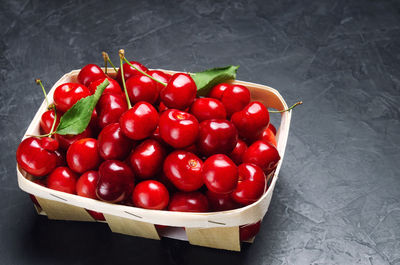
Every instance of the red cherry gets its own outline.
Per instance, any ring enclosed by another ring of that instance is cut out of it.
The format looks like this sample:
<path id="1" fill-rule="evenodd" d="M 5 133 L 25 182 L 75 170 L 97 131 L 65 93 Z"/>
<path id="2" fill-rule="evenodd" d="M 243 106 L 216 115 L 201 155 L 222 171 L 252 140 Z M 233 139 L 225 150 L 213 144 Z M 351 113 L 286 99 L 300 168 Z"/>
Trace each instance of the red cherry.
<path id="1" fill-rule="evenodd" d="M 229 121 L 225 120 L 207 120 L 200 123 L 199 130 L 199 134 L 197 144 L 199 152 L 206 156 L 208 156 L 219 153 L 228 154 L 235 148 L 238 138 L 237 131 L 233 124 Z"/>
<path id="2" fill-rule="evenodd" d="M 208 201 L 206 197 L 206 196 L 199 192 L 191 192 L 187 193 L 183 192 L 176 192 L 172 197 L 169 204 L 168 209 L 168 210 L 172 211 L 187 212 L 206 212 L 209 210 Z"/>
<path id="3" fill-rule="evenodd" d="M 171 108 L 183 110 L 188 107 L 192 104 L 196 96 L 197 88 L 195 83 L 189 74 L 181 73 L 175 73 L 171 78 L 166 87 L 163 88 L 160 93 L 160 98 L 163 103 L 169 108 Z"/>
<path id="4" fill-rule="evenodd" d="M 250 101 L 250 93 L 248 89 L 244 86 L 240 85 L 232 85 L 227 88 L 224 92 L 221 100 L 226 110 L 228 118 L 229 117 L 234 113 L 239 111 L 243 109 Z"/>
<path id="5" fill-rule="evenodd" d="M 121 87 L 116 80 L 113 79 L 107 76 L 104 76 L 100 78 L 91 82 L 87 89 L 89 89 L 91 94 L 94 94 L 97 89 L 97 85 L 98 86 L 105 81 L 106 78 L 109 82 L 109 85 L 105 88 L 102 94 L 103 95 L 107 94 L 108 93 L 122 93 L 122 91 Z"/>
<path id="6" fill-rule="evenodd" d="M 267 109 L 261 102 L 254 101 L 249 104 L 242 110 L 237 112 L 232 115 L 231 120 L 237 129 L 239 133 L 242 137 L 249 138 L 253 137 L 266 126 L 268 126 L 269 122 L 269 114 Z"/>
<path id="7" fill-rule="evenodd" d="M 96 171 L 90 170 L 92 171 L 88 171 L 81 175 L 76 183 L 76 191 L 78 195 L 84 197 L 93 199 L 97 199 L 96 192 L 96 188 L 99 177 L 98 172 Z"/>
<path id="8" fill-rule="evenodd" d="M 208 158 L 204 163 L 202 169 L 202 176 L 204 183 L 210 191 L 220 194 L 227 194 L 232 192 L 236 187 L 238 180 L 238 168 L 230 158 L 225 155 L 221 154 L 217 154 Z"/>
<path id="9" fill-rule="evenodd" d="M 258 223 L 244 225 L 239 227 L 240 241 L 245 241 L 249 240 L 255 236 L 259 231 L 261 223 L 261 221 L 256 222 Z"/>
<path id="10" fill-rule="evenodd" d="M 248 205 L 255 202 L 263 195 L 265 191 L 267 186 L 266 181 L 266 176 L 261 168 L 253 164 L 248 163 L 244 163 L 239 165 L 238 169 L 239 175 L 239 180 L 236 188 L 232 194 L 232 198 L 237 202 L 244 205 Z"/>
<path id="11" fill-rule="evenodd" d="M 98 147 L 100 156 L 105 160 L 124 160 L 129 154 L 131 150 L 134 145 L 134 141 L 130 139 L 123 134 L 121 129 L 119 123 L 113 123 L 106 126 L 100 133 L 98 137 Z"/>
<path id="12" fill-rule="evenodd" d="M 243 159 L 242 158 L 244 153 L 247 149 L 248 148 L 246 143 L 242 140 L 240 139 L 239 138 L 235 147 L 231 153 L 230 152 L 229 156 L 235 163 L 237 165 L 241 164 Z"/>
<path id="13" fill-rule="evenodd" d="M 134 188 L 132 196 L 132 200 L 135 206 L 138 207 L 147 209 L 160 210 L 164 209 L 167 207 L 169 200 L 169 194 L 167 188 L 161 183 L 157 181 L 153 180 L 148 180 L 140 183 Z"/>
<path id="14" fill-rule="evenodd" d="M 101 161 L 98 150 L 98 144 L 96 139 L 90 138 L 86 138 L 75 141 L 68 149 L 67 154 L 67 163 L 70 168 L 76 172 L 81 173 L 85 172 L 89 170 L 96 169 L 99 165 Z"/>
<path id="15" fill-rule="evenodd" d="M 194 143 L 196 140 L 198 132 L 198 122 L 196 118 L 192 115 L 186 112 L 181 111 L 173 109 L 171 109 L 162 113 L 160 117 L 159 129 L 161 138 L 168 144 L 177 149 L 186 147 Z"/>
<path id="16" fill-rule="evenodd" d="M 208 97 L 218 99 L 216 100 L 221 100 L 224 92 L 227 88 L 231 86 L 231 85 L 226 83 L 222 83 L 217 85 L 212 88 L 208 95 Z"/>
<path id="17" fill-rule="evenodd" d="M 63 135 L 55 134 L 55 138 L 58 142 L 61 149 L 66 150 L 68 149 L 71 144 L 77 140 L 87 138 L 89 138 L 93 136 L 93 133 L 91 127 L 87 127 L 81 134 L 75 135 Z"/>
<path id="18" fill-rule="evenodd" d="M 207 190 L 206 195 L 210 206 L 210 210 L 215 211 L 225 211 L 235 209 L 240 207 L 241 206 L 232 199 L 230 194 L 220 194 L 214 193 L 209 190 Z"/>
<path id="19" fill-rule="evenodd" d="M 101 221 L 105 221 L 105 219 L 104 215 L 100 212 L 93 211 L 91 210 L 87 210 L 88 213 L 96 220 Z"/>
<path id="20" fill-rule="evenodd" d="M 76 191 L 78 195 L 84 197 L 93 199 L 97 199 L 96 192 L 96 188 L 99 177 L 98 172 L 96 171 L 88 171 L 81 175 L 76 184 Z M 105 219 L 103 214 L 99 212 L 88 210 L 86 211 L 96 220 L 104 221 Z"/>
<path id="21" fill-rule="evenodd" d="M 154 78 L 164 83 L 168 83 L 172 76 L 173 75 L 168 74 L 158 70 L 150 70 L 146 73 L 148 74 Z M 156 81 L 156 86 L 159 93 L 163 87 L 164 88 L 165 87 L 161 84 L 157 82 Z"/>
<path id="22" fill-rule="evenodd" d="M 141 75 L 143 74 L 141 73 L 134 68 L 129 65 L 130 64 L 124 63 L 123 65 L 124 75 L 125 81 L 134 76 Z M 148 70 L 148 68 L 147 68 L 138 62 L 134 61 L 130 61 L 131 64 L 137 68 L 143 71 L 143 72 L 147 72 Z M 120 82 L 121 82 L 121 73 L 120 68 L 117 73 L 117 81 Z"/>
<path id="23" fill-rule="evenodd" d="M 54 109 L 49 109 L 51 110 L 48 110 L 42 114 L 40 122 L 40 126 L 44 133 L 46 134 L 50 133 L 54 120 L 55 114 Z M 60 121 L 60 113 L 57 113 L 57 119 L 54 129 L 56 129 Z"/>
<path id="24" fill-rule="evenodd" d="M 87 86 L 92 82 L 99 79 L 104 77 L 106 75 L 105 74 L 102 69 L 98 66 L 94 64 L 88 64 L 82 68 L 78 75 L 78 81 L 82 84 L 86 86 Z"/>
<path id="25" fill-rule="evenodd" d="M 262 132 L 258 135 L 257 139 L 262 141 L 271 143 L 274 147 L 277 147 L 277 143 L 276 138 L 274 132 L 270 129 L 269 125 L 268 127 L 261 131 Z"/>
<path id="26" fill-rule="evenodd" d="M 79 100 L 88 96 L 90 96 L 90 92 L 88 88 L 85 86 L 81 84 L 71 83 L 66 83 L 57 87 L 54 92 L 53 99 L 58 111 L 59 109 L 61 112 L 65 112 L 69 109 Z"/>
<path id="27" fill-rule="evenodd" d="M 134 186 L 134 175 L 132 171 L 129 166 L 122 162 L 115 160 L 107 160 L 102 163 L 99 168 L 99 178 L 96 189 L 96 194 L 99 199 L 105 201 L 112 203 L 121 202 L 125 200 L 130 196 Z"/>
<path id="28" fill-rule="evenodd" d="M 58 160 L 57 155 L 53 152 L 47 150 L 42 147 L 40 138 L 33 137 L 29 137 L 22 141 L 19 145 L 16 154 L 16 159 L 21 168 L 30 174 L 34 176 L 40 177 L 48 174 L 53 171 L 57 164 Z"/>
<path id="29" fill-rule="evenodd" d="M 195 155 L 189 152 L 183 151 L 175 151 L 168 155 L 164 162 L 163 171 L 166 176 L 179 190 L 184 191 L 194 191 L 200 188 L 203 184 L 203 180 L 201 175 L 201 171 L 203 163 L 202 160 Z"/>
<path id="30" fill-rule="evenodd" d="M 49 176 L 47 180 L 47 187 L 51 189 L 55 190 L 72 194 L 76 194 L 76 182 L 77 176 L 72 170 L 67 167 L 57 167 Z"/>
<path id="31" fill-rule="evenodd" d="M 166 152 L 161 144 L 155 140 L 151 139 L 147 139 L 138 146 L 136 148 L 129 158 L 130 163 L 133 170 L 136 176 L 143 179 L 146 179 L 157 176 L 160 171 L 161 170 Z"/>
<path id="32" fill-rule="evenodd" d="M 151 136 L 153 132 L 156 128 L 158 124 L 159 118 L 157 111 L 152 105 L 146 102 L 142 101 L 137 103 L 130 109 L 123 114 L 122 115 L 119 122 L 121 127 L 122 132 L 128 137 L 134 140 L 141 140 Z"/>
<path id="33" fill-rule="evenodd" d="M 136 75 L 126 80 L 126 87 L 130 100 L 132 104 L 136 104 L 137 102 L 144 101 L 153 104 L 157 101 L 159 95 L 159 91 L 156 85 L 156 82 L 150 78 L 144 75 Z"/>
<path id="34" fill-rule="evenodd" d="M 218 100 L 217 99 L 209 98 L 200 98 L 195 100 L 195 101 L 191 106 L 190 112 L 196 117 L 199 122 L 206 120 L 213 119 L 226 119 L 226 113 L 224 105 Z"/>
<path id="35" fill-rule="evenodd" d="M 48 137 L 45 137 L 41 139 L 41 146 L 45 149 L 49 151 L 56 151 L 59 147 L 59 145 L 58 141 L 52 138 Z"/>
<path id="36" fill-rule="evenodd" d="M 109 124 L 118 122 L 122 114 L 128 110 L 128 106 L 127 105 L 125 96 L 121 93 L 110 93 L 102 96 L 97 104 L 98 118 L 98 127 L 103 128 Z"/>
<path id="37" fill-rule="evenodd" d="M 277 132 L 277 130 L 273 124 L 271 123 L 269 123 L 268 128 L 272 131 L 275 136 Z"/>
<path id="38" fill-rule="evenodd" d="M 243 155 L 243 163 L 252 163 L 262 168 L 262 169 L 267 175 L 273 171 L 276 167 L 280 159 L 279 153 L 275 147 L 270 143 L 261 141 L 257 141 L 250 145 Z"/>
<path id="39" fill-rule="evenodd" d="M 53 152 L 55 153 L 57 157 L 57 161 L 56 165 L 57 167 L 61 166 L 65 166 L 67 165 L 66 161 L 66 157 L 65 153 L 61 150 L 57 150 Z"/>

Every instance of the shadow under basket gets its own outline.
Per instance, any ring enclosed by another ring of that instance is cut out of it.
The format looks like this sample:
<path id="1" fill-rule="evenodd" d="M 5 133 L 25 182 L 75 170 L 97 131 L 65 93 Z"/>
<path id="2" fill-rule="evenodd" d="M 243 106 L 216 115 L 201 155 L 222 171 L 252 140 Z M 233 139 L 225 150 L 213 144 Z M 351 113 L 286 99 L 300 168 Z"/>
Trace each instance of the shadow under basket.
<path id="1" fill-rule="evenodd" d="M 199 213 L 175 212 L 143 209 L 129 206 L 112 204 L 54 190 L 49 189 L 30 181 L 31 177 L 17 165 L 18 186 L 26 192 L 35 196 L 38 203 L 35 207 L 39 215 L 45 215 L 50 219 L 58 220 L 87 221 L 95 222 L 96 220 L 89 214 L 87 210 L 103 213 L 106 223 L 110 228 L 112 232 L 141 237 L 160 240 L 161 237 L 166 237 L 189 241 L 193 245 L 236 251 L 240 251 L 239 226 L 259 222 L 264 216 L 268 209 L 282 163 L 289 131 L 291 115 L 291 111 L 281 113 L 280 125 L 277 132 L 277 148 L 281 158 L 275 171 L 269 176 L 270 182 L 269 188 L 257 202 L 241 208 L 228 211 Z M 287 104 L 277 90 L 263 85 L 235 80 L 230 83 L 244 85 L 250 90 L 252 99 L 261 102 L 269 108 L 280 110 L 287 109 Z M 46 111 L 47 105 L 44 101 L 29 126 L 24 136 L 29 135 L 38 135 L 39 131 L 41 115 Z M 68 82 L 77 82 L 77 76 L 80 70 L 74 70 L 59 79 L 52 88 L 48 95 L 49 100 L 53 98 L 54 89 L 61 84 Z M 158 69 L 168 73 L 176 73 L 173 71 Z M 111 68 L 108 69 L 110 75 L 115 74 Z"/>

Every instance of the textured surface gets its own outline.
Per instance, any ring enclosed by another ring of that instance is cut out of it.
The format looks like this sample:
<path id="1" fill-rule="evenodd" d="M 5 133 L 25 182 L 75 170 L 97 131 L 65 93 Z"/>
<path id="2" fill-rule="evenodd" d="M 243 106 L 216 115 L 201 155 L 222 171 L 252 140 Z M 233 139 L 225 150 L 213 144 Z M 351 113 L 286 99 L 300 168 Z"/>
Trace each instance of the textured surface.
<path id="1" fill-rule="evenodd" d="M 178 1 L 129 1 L 118 3 L 106 1 L 8 1 L 0 0 L 0 208 L 0 264 L 189 264 L 295 264 L 400 264 L 400 108 L 400 3 L 395 1 L 289 1 Z M 278 89 L 289 104 L 301 99 L 306 103 L 294 112 L 286 155 L 274 196 L 259 235 L 252 246 L 246 246 L 240 254 L 192 246 L 187 243 L 171 240 L 154 241 L 113 234 L 102 224 L 53 221 L 36 215 L 27 195 L 17 188 L 14 154 L 19 141 L 42 100 L 42 94 L 32 79 L 40 77 L 48 89 L 64 73 L 90 62 L 101 63 L 100 51 L 108 50 L 117 63 L 117 48 L 125 48 L 129 58 L 135 58 L 147 66 L 192 71 L 229 64 L 240 64 L 238 79 L 269 85 Z"/>

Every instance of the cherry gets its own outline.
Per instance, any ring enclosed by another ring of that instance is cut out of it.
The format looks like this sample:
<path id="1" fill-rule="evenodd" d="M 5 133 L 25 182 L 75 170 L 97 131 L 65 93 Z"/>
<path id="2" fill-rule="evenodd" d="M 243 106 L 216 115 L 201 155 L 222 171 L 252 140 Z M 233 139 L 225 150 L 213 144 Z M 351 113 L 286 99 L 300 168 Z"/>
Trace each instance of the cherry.
<path id="1" fill-rule="evenodd" d="M 122 91 L 121 87 L 117 81 L 107 76 L 104 76 L 100 78 L 91 82 L 87 89 L 89 89 L 91 94 L 93 94 L 96 92 L 97 88 L 100 84 L 104 82 L 105 78 L 106 79 L 109 81 L 109 85 L 105 88 L 102 94 L 103 95 L 107 94 L 108 93 L 122 93 Z"/>
<path id="2" fill-rule="evenodd" d="M 99 165 L 101 161 L 98 150 L 98 144 L 96 139 L 90 138 L 86 138 L 75 141 L 68 149 L 67 154 L 67 163 L 70 168 L 76 172 L 81 173 L 85 172 L 89 170 L 96 169 Z"/>
<path id="3" fill-rule="evenodd" d="M 257 139 L 262 141 L 271 143 L 274 147 L 277 147 L 277 143 L 275 135 L 272 129 L 268 125 L 268 127 L 261 131 L 261 133 L 259 133 Z"/>
<path id="4" fill-rule="evenodd" d="M 225 211 L 235 209 L 240 207 L 241 206 L 232 199 L 230 194 L 220 194 L 214 193 L 209 190 L 207 190 L 206 195 L 210 206 L 210 210 L 215 211 Z"/>
<path id="5" fill-rule="evenodd" d="M 81 134 L 75 135 L 63 135 L 55 134 L 55 138 L 58 142 L 61 149 L 66 150 L 68 149 L 71 144 L 77 140 L 85 138 L 89 138 L 93 136 L 93 133 L 91 127 L 87 127 Z"/>
<path id="6" fill-rule="evenodd" d="M 275 136 L 277 132 L 277 130 L 273 124 L 271 122 L 268 126 L 268 128 L 272 131 Z"/>
<path id="7" fill-rule="evenodd" d="M 48 174 L 53 171 L 57 164 L 58 160 L 57 155 L 53 152 L 47 150 L 42 147 L 42 139 L 35 137 L 30 137 L 23 140 L 19 145 L 16 154 L 16 159 L 21 168 L 30 174 L 34 176 L 40 177 Z"/>
<path id="8" fill-rule="evenodd" d="M 57 87 L 54 92 L 53 99 L 58 111 L 59 109 L 61 112 L 65 112 L 69 109 L 79 100 L 88 96 L 90 96 L 90 92 L 88 88 L 85 86 L 81 84 L 71 83 L 66 83 Z"/>
<path id="9" fill-rule="evenodd" d="M 239 227 L 240 241 L 245 241 L 249 240 L 255 236 L 259 231 L 261 225 L 261 221 L 258 221 L 258 222 L 251 224 L 244 225 Z"/>
<path id="10" fill-rule="evenodd" d="M 172 76 L 173 75 L 168 74 L 158 70 L 149 70 L 147 73 L 154 78 L 164 83 L 168 83 Z M 161 84 L 157 82 L 156 81 L 156 86 L 159 93 L 163 87 L 164 88 L 165 87 Z"/>
<path id="11" fill-rule="evenodd" d="M 45 149 L 49 151 L 55 151 L 59 148 L 59 144 L 58 141 L 50 137 L 45 137 L 41 139 L 41 146 Z"/>
<path id="12" fill-rule="evenodd" d="M 105 75 L 102 69 L 98 66 L 94 64 L 88 64 L 82 68 L 78 75 L 78 81 L 82 84 L 86 86 L 87 86 L 92 82 L 99 79 L 104 77 Z"/>
<path id="13" fill-rule="evenodd" d="M 57 161 L 56 165 L 57 167 L 61 166 L 65 166 L 67 165 L 66 161 L 66 157 L 64 152 L 61 150 L 57 150 L 53 152 L 55 153 L 57 157 Z"/>
<path id="14" fill-rule="evenodd" d="M 55 190 L 72 194 L 76 194 L 76 182 L 77 176 L 70 168 L 66 167 L 57 167 L 49 176 L 47 180 L 47 187 L 51 189 Z"/>
<path id="15" fill-rule="evenodd" d="M 140 144 L 133 152 L 129 158 L 130 164 L 136 176 L 143 179 L 147 179 L 156 176 L 161 170 L 166 152 L 162 145 L 158 141 L 151 139 L 147 139 Z"/>
<path id="16" fill-rule="evenodd" d="M 239 175 L 239 180 L 236 188 L 232 194 L 232 198 L 237 202 L 244 205 L 248 205 L 256 201 L 263 195 L 265 191 L 267 186 L 266 181 L 266 176 L 261 168 L 253 164 L 248 163 L 244 163 L 239 165 L 238 169 Z"/>
<path id="17" fill-rule="evenodd" d="M 179 190 L 184 191 L 194 191 L 200 188 L 203 184 L 203 180 L 201 175 L 201 171 L 203 163 L 202 160 L 195 155 L 189 152 L 185 151 L 174 151 L 166 157 L 163 167 L 163 171 L 166 176 Z"/>
<path id="18" fill-rule="evenodd" d="M 262 168 L 262 169 L 267 175 L 273 171 L 276 167 L 280 159 L 279 153 L 275 147 L 270 143 L 261 141 L 257 141 L 250 145 L 243 155 L 243 163 L 252 163 Z"/>
<path id="19" fill-rule="evenodd" d="M 148 180 L 140 183 L 134 188 L 132 196 L 132 200 L 135 206 L 138 207 L 147 209 L 160 210 L 164 209 L 168 206 L 169 198 L 169 194 L 167 188 L 161 183 L 157 181 L 153 180 Z"/>
<path id="20" fill-rule="evenodd" d="M 128 137 L 134 140 L 141 140 L 151 136 L 153 132 L 156 128 L 158 124 L 159 118 L 157 111 L 152 105 L 146 102 L 142 101 L 137 103 L 130 109 L 123 114 L 122 115 L 119 122 L 121 127 L 122 132 Z"/>
<path id="21" fill-rule="evenodd" d="M 40 122 L 40 127 L 45 134 L 49 134 L 50 132 L 54 121 L 55 115 L 54 109 L 49 109 L 51 110 L 48 110 L 42 114 Z M 60 121 L 60 113 L 57 113 L 57 119 L 54 128 L 58 128 L 57 127 Z"/>
<path id="22" fill-rule="evenodd" d="M 202 169 L 202 176 L 204 183 L 210 191 L 220 194 L 227 194 L 232 192 L 236 187 L 238 180 L 238 168 L 230 158 L 225 155 L 221 154 L 217 154 L 208 158 L 204 163 Z"/>
<path id="23" fill-rule="evenodd" d="M 174 109 L 169 109 L 161 114 L 160 119 L 159 127 L 160 133 L 161 138 L 168 144 L 177 149 L 186 147 L 192 145 L 196 140 L 198 132 L 198 127 L 199 127 L 197 119 L 192 115 L 186 112 L 181 111 Z"/>
<path id="24" fill-rule="evenodd" d="M 99 176 L 97 171 L 88 171 L 81 175 L 76 184 L 76 191 L 79 196 L 83 196 L 84 197 L 93 199 L 97 199 L 96 193 L 96 189 L 97 183 Z M 90 215 L 96 220 L 105 220 L 104 216 L 102 213 L 94 211 L 88 210 L 87 210 Z"/>
<path id="25" fill-rule="evenodd" d="M 96 188 L 99 177 L 99 175 L 97 171 L 90 170 L 92 171 L 88 171 L 81 175 L 76 183 L 76 189 L 77 195 L 84 197 L 93 199 L 97 199 L 96 192 Z"/>
<path id="26" fill-rule="evenodd" d="M 124 76 L 125 80 L 127 80 L 132 77 L 135 76 L 142 75 L 142 73 L 141 73 L 127 63 L 124 63 L 123 66 Z M 131 64 L 137 68 L 143 71 L 143 72 L 147 72 L 148 70 L 148 68 L 147 68 L 138 62 L 134 61 L 130 61 Z M 121 70 L 119 69 L 117 73 L 117 81 L 121 82 Z"/>
<path id="27" fill-rule="evenodd" d="M 101 96 L 101 97 L 97 104 L 98 118 L 98 127 L 103 128 L 109 124 L 113 123 L 118 122 L 122 114 L 128 110 L 128 108 L 125 97 L 122 93 L 111 93 Z"/>
<path id="28" fill-rule="evenodd" d="M 226 119 L 226 113 L 224 105 L 218 100 L 217 99 L 209 98 L 200 98 L 195 100 L 195 102 L 191 105 L 190 112 L 196 117 L 199 122 L 206 120 L 213 119 Z"/>
<path id="29" fill-rule="evenodd" d="M 224 120 L 218 120 L 215 119 L 211 120 L 207 120 L 200 123 L 199 130 L 199 134 L 197 144 L 200 153 L 206 156 L 208 156 L 219 153 L 228 154 L 235 148 L 237 141 L 238 137 L 236 128 L 230 121 Z"/>
<path id="30" fill-rule="evenodd" d="M 235 147 L 229 155 L 230 158 L 234 161 L 236 165 L 240 165 L 241 164 L 243 159 L 242 158 L 244 153 L 247 149 L 247 144 L 242 140 L 240 139 L 239 138 Z"/>
<path id="31" fill-rule="evenodd" d="M 183 110 L 188 107 L 192 104 L 195 98 L 197 90 L 196 84 L 189 74 L 181 73 L 175 73 L 171 78 L 166 87 L 163 88 L 160 93 L 160 98 L 163 103 L 169 108 L 171 108 Z"/>
<path id="32" fill-rule="evenodd" d="M 131 150 L 134 145 L 134 142 L 123 134 L 119 123 L 112 123 L 103 128 L 103 129 L 98 136 L 98 148 L 100 156 L 105 160 L 124 160 L 129 154 Z"/>
<path id="33" fill-rule="evenodd" d="M 138 102 L 143 101 L 153 104 L 157 101 L 159 95 L 159 91 L 157 87 L 157 83 L 148 77 L 144 75 L 136 75 L 126 80 L 126 87 L 130 101 L 134 104 Z"/>
<path id="34" fill-rule="evenodd" d="M 238 129 L 239 135 L 246 138 L 250 138 L 255 135 L 260 131 L 266 126 L 268 126 L 270 120 L 268 110 L 262 103 L 255 101 L 250 103 L 242 110 L 237 112 L 232 115 L 231 120 L 237 129 Z"/>
<path id="35" fill-rule="evenodd" d="M 212 88 L 208 95 L 208 97 L 218 99 L 216 100 L 221 100 L 224 92 L 228 87 L 233 86 L 231 85 L 226 83 L 222 83 L 217 85 Z"/>
<path id="36" fill-rule="evenodd" d="M 115 160 L 107 160 L 102 163 L 99 168 L 99 178 L 96 189 L 96 194 L 99 199 L 105 201 L 112 203 L 121 202 L 125 200 L 130 196 L 134 186 L 134 175 L 132 171 L 129 166 L 122 162 Z"/>
<path id="37" fill-rule="evenodd" d="M 191 192 L 187 193 L 183 192 L 176 192 L 172 197 L 169 204 L 168 209 L 168 210 L 172 211 L 187 212 L 207 212 L 209 209 L 208 201 L 206 196 L 199 192 Z"/>
<path id="38" fill-rule="evenodd" d="M 229 118 L 232 114 L 241 110 L 250 102 L 250 93 L 248 89 L 244 86 L 240 85 L 231 85 L 224 91 L 221 100 L 225 108 L 228 116 Z"/>

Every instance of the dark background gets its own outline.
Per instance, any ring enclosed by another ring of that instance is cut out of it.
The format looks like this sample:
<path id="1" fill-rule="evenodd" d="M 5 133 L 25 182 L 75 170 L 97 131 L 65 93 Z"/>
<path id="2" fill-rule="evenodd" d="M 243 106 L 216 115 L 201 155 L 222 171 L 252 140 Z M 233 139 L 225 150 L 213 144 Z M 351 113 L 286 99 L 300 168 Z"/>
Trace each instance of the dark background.
<path id="1" fill-rule="evenodd" d="M 400 108 L 400 3 L 396 1 L 214 1 L 77 1 L 1 1 L 0 7 L 0 264 L 312 264 L 400 264 Z M 306 103 L 294 111 L 286 154 L 272 202 L 254 244 L 237 253 L 192 246 L 185 242 L 166 239 L 155 241 L 112 234 L 104 224 L 51 221 L 36 215 L 29 197 L 18 188 L 15 167 L 15 150 L 30 121 L 43 99 L 41 91 L 34 83 L 34 78 L 41 78 L 48 89 L 65 73 L 89 63 L 102 64 L 101 50 L 108 51 L 116 64 L 118 48 L 125 48 L 127 56 L 153 68 L 193 71 L 230 64 L 240 64 L 238 79 L 269 85 L 279 90 L 289 105 L 300 99 Z"/>

